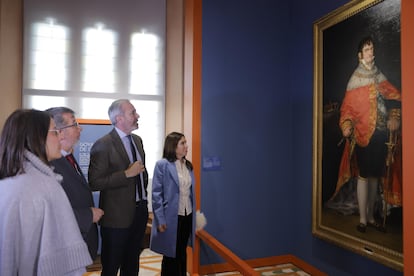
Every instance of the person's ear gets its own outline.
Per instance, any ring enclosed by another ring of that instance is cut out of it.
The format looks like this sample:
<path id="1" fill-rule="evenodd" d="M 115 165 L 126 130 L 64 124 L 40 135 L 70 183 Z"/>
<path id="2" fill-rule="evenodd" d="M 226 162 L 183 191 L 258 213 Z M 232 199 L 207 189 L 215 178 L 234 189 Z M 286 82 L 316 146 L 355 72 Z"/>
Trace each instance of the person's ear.
<path id="1" fill-rule="evenodd" d="M 117 115 L 115 119 L 116 119 L 116 123 L 119 123 L 121 121 L 122 117 L 121 115 Z"/>

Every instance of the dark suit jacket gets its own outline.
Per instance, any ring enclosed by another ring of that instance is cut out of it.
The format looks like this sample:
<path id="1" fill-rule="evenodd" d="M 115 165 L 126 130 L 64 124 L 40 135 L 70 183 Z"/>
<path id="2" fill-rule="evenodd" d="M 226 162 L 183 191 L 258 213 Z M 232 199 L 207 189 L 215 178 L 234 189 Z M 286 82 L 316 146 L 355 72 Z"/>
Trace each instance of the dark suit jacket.
<path id="1" fill-rule="evenodd" d="M 111 132 L 97 140 L 92 147 L 90 153 L 90 160 L 88 176 L 90 186 L 93 191 L 100 191 L 99 207 L 106 212 L 100 221 L 101 226 L 116 228 L 128 228 L 133 221 L 136 207 L 136 178 L 127 178 L 124 172 L 131 163 L 123 143 L 115 129 L 114 128 Z M 143 148 L 142 140 L 139 136 L 132 134 L 135 144 L 145 166 L 145 154 Z M 147 194 L 148 176 L 146 169 L 143 173 L 145 191 Z"/>
<path id="2" fill-rule="evenodd" d="M 55 172 L 63 176 L 63 180 L 61 184 L 71 204 L 77 221 L 82 235 L 87 245 L 92 258 L 95 259 L 97 255 L 98 243 L 98 234 L 97 225 L 91 221 L 93 221 L 93 215 L 90 207 L 94 207 L 93 196 L 86 180 L 83 175 L 79 175 L 70 163 L 65 157 L 60 158 L 51 162 Z"/>

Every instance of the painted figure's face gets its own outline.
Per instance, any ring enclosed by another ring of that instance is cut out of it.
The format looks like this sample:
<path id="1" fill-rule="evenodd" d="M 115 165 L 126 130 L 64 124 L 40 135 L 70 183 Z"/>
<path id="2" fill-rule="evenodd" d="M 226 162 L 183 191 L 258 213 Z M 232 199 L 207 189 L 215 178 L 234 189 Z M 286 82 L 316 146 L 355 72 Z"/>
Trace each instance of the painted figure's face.
<path id="1" fill-rule="evenodd" d="M 373 63 L 374 61 L 375 56 L 374 55 L 374 45 L 371 43 L 364 45 L 362 49 L 362 52 L 359 53 L 359 58 L 365 63 L 363 64 L 369 65 Z"/>

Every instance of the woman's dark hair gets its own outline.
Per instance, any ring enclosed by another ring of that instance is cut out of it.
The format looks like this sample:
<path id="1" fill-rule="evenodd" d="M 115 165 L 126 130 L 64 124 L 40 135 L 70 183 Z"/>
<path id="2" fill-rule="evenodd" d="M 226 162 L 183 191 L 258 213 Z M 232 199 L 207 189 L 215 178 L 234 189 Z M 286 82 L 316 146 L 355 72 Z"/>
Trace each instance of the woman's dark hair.
<path id="1" fill-rule="evenodd" d="M 164 144 L 163 157 L 167 159 L 168 161 L 173 162 L 177 160 L 176 153 L 176 149 L 179 141 L 183 136 L 184 138 L 184 134 L 176 132 L 172 132 L 166 136 Z M 187 168 L 191 171 L 193 170 L 193 166 L 191 162 L 189 161 L 184 157 L 185 163 Z"/>
<path id="2" fill-rule="evenodd" d="M 46 141 L 50 124 L 51 117 L 47 112 L 31 109 L 18 109 L 11 114 L 7 119 L 4 125 L 0 138 L 0 179 L 17 175 L 18 174 L 24 173 L 23 163 L 25 158 L 24 155 L 25 150 L 30 151 L 46 164 L 50 164 L 48 162 L 46 151 Z"/>

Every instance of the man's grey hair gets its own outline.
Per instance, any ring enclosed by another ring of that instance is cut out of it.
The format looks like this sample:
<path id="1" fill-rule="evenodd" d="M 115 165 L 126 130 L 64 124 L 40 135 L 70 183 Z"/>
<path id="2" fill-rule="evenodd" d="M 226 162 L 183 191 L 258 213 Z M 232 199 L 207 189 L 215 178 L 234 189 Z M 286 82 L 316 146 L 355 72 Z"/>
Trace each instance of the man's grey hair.
<path id="1" fill-rule="evenodd" d="M 56 128 L 58 129 L 65 126 L 66 122 L 64 121 L 63 114 L 69 113 L 73 115 L 76 113 L 71 109 L 67 107 L 53 107 L 46 110 L 45 111 L 49 113 L 54 120 L 55 122 Z"/>
<path id="2" fill-rule="evenodd" d="M 128 103 L 131 102 L 127 99 L 118 99 L 120 100 L 115 100 L 110 106 L 108 110 L 108 115 L 112 124 L 112 125 L 116 125 L 117 121 L 116 122 L 116 117 L 123 114 L 122 106 L 124 103 Z"/>

